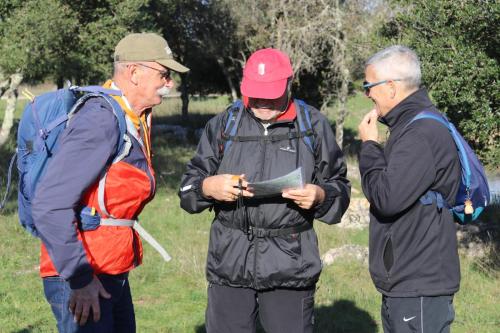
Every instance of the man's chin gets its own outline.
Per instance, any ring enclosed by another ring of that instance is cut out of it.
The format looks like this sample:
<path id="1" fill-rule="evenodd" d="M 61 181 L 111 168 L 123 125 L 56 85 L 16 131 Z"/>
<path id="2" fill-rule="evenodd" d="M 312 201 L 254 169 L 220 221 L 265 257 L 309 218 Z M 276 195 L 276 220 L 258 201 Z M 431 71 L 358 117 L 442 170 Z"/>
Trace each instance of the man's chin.
<path id="1" fill-rule="evenodd" d="M 261 109 L 257 111 L 255 109 L 254 111 L 254 115 L 259 119 L 263 121 L 271 121 L 275 119 L 279 116 L 281 112 L 275 111 L 273 110 Z"/>

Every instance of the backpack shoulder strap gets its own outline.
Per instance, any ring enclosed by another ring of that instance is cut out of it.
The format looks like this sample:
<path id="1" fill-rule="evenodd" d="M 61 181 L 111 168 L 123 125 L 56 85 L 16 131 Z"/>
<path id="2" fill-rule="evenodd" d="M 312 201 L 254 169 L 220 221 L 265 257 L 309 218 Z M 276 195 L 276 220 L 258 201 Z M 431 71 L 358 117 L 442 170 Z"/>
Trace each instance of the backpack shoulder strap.
<path id="1" fill-rule="evenodd" d="M 117 120 L 120 134 L 119 139 L 117 151 L 117 155 L 112 162 L 115 163 L 123 159 L 130 151 L 132 144 L 130 139 L 127 134 L 127 123 L 125 113 L 117 101 L 112 97 L 108 95 L 101 93 L 100 96 L 104 98 L 111 107 L 114 114 Z"/>
<path id="2" fill-rule="evenodd" d="M 127 124 L 124 111 L 116 100 L 107 93 L 111 92 L 115 95 L 121 95 L 121 92 L 96 86 L 94 90 L 86 89 L 90 87 L 74 88 L 75 91 L 88 92 L 78 99 L 72 108 L 68 113 L 68 124 L 72 118 L 90 98 L 100 98 L 105 101 L 103 102 L 110 106 L 113 113 L 117 120 L 119 129 L 119 138 L 116 156 L 113 161 L 114 163 L 124 158 L 129 152 L 131 148 L 131 141 L 127 134 Z"/>
<path id="3" fill-rule="evenodd" d="M 244 103 L 240 100 L 238 100 L 228 107 L 226 111 L 227 115 L 223 124 L 223 130 L 221 134 L 222 142 L 220 146 L 220 159 L 222 159 L 224 152 L 228 150 L 231 145 L 233 141 L 232 138 L 236 135 L 244 108 Z"/>
<path id="4" fill-rule="evenodd" d="M 114 114 L 118 122 L 120 134 L 118 144 L 116 155 L 113 159 L 112 164 L 116 163 L 122 160 L 128 155 L 132 146 L 132 142 L 127 133 L 130 126 L 126 119 L 125 113 L 117 101 L 112 97 L 106 94 L 102 93 L 98 93 L 93 95 L 95 97 L 100 97 L 104 99 L 111 107 Z M 104 198 L 107 173 L 107 169 L 102 175 L 99 181 L 98 188 L 98 200 L 99 206 L 102 212 L 108 216 L 114 218 L 107 210 Z M 93 93 L 88 94 L 84 96 L 92 95 Z"/>
<path id="5" fill-rule="evenodd" d="M 306 144 L 314 155 L 314 131 L 312 125 L 310 111 L 305 102 L 299 99 L 295 99 L 296 106 L 297 121 L 299 126 L 299 130 L 304 133 L 304 140 Z"/>
<path id="6" fill-rule="evenodd" d="M 471 170 L 464 145 L 463 146 L 462 140 L 460 135 L 453 124 L 449 122 L 445 116 L 440 116 L 425 110 L 416 115 L 406 126 L 407 126 L 417 120 L 422 119 L 432 119 L 440 123 L 447 128 L 451 135 L 454 141 L 457 148 L 460 162 L 462 166 L 463 172 L 463 176 L 466 186 L 470 188 L 471 176 Z"/>
<path id="7" fill-rule="evenodd" d="M 435 120 L 439 122 L 449 129 L 450 129 L 450 124 L 448 120 L 443 116 L 440 116 L 426 110 L 419 112 L 414 118 L 413 117 L 410 121 L 405 127 L 409 126 L 412 123 L 417 120 L 424 119 L 431 119 Z"/>

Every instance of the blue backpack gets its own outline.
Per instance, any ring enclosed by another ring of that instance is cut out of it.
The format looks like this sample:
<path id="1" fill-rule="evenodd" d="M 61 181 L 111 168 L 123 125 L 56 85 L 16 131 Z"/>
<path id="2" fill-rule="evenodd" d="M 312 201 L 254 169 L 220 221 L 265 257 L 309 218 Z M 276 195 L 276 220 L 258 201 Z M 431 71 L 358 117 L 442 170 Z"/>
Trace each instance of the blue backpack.
<path id="1" fill-rule="evenodd" d="M 273 141 L 287 140 L 297 138 L 302 138 L 309 149 L 315 156 L 314 145 L 314 133 L 312 126 L 310 112 L 306 104 L 302 100 L 294 99 L 296 106 L 297 122 L 299 126 L 299 132 L 288 135 L 273 135 L 265 137 L 249 136 L 236 136 L 244 106 L 243 102 L 240 100 L 235 101 L 227 110 L 227 117 L 225 121 L 224 130 L 221 136 L 223 141 L 220 145 L 219 154 L 221 159 L 226 151 L 229 149 L 233 141 L 254 141 L 266 139 L 266 140 Z"/>
<path id="2" fill-rule="evenodd" d="M 79 111 L 85 102 L 91 98 L 101 98 L 111 106 L 119 124 L 120 136 L 117 153 L 121 152 L 125 145 L 126 125 L 125 114 L 121 107 L 110 95 L 121 95 L 120 91 L 106 89 L 99 86 L 79 87 L 72 86 L 35 97 L 25 108 L 18 127 L 17 146 L 16 152 L 19 176 L 18 199 L 18 211 L 20 224 L 32 235 L 39 237 L 32 218 L 31 204 L 38 182 L 44 174 L 51 159 L 58 148 L 58 139 L 72 117 Z M 9 184 L 11 176 L 9 170 Z M 14 160 L 14 154 L 11 165 Z"/>
<path id="3" fill-rule="evenodd" d="M 450 209 L 460 224 L 464 224 L 475 221 L 490 201 L 490 193 L 485 172 L 483 167 L 472 149 L 456 129 L 454 125 L 449 122 L 447 118 L 428 111 L 423 111 L 418 114 L 409 122 L 407 126 L 413 122 L 420 119 L 432 119 L 437 121 L 448 129 L 451 134 L 457 149 L 461 166 L 461 173 L 460 186 L 456 196 L 455 201 L 452 205 L 447 204 L 439 192 L 429 191 L 419 199 L 424 205 L 428 205 L 436 200 L 438 208 L 446 207 Z"/>

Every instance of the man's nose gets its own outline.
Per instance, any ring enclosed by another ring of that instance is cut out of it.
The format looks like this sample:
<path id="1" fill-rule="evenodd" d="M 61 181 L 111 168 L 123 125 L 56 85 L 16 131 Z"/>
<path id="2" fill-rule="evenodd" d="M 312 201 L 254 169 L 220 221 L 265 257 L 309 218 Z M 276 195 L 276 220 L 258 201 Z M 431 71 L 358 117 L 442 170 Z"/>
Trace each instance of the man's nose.
<path id="1" fill-rule="evenodd" d="M 164 87 L 165 86 L 170 89 L 172 89 L 175 85 L 175 81 L 171 78 L 170 78 L 166 80 L 165 81 Z"/>

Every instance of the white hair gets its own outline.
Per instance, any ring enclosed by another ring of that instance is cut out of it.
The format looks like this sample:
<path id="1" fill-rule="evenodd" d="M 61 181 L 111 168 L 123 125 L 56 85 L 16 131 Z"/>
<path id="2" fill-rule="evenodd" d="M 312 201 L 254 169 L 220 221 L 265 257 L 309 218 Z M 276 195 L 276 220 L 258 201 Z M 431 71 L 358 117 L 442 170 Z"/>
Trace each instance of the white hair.
<path id="1" fill-rule="evenodd" d="M 395 45 L 386 48 L 376 53 L 367 60 L 365 64 L 365 68 L 370 65 L 374 66 L 378 79 L 383 80 L 394 80 L 398 79 L 402 81 L 407 90 L 419 89 L 421 82 L 421 74 L 420 61 L 416 53 L 408 47 L 400 45 Z"/>
<path id="2" fill-rule="evenodd" d="M 113 75 L 115 75 L 120 73 L 125 69 L 128 64 L 129 63 L 121 62 L 114 62 L 113 67 Z"/>

